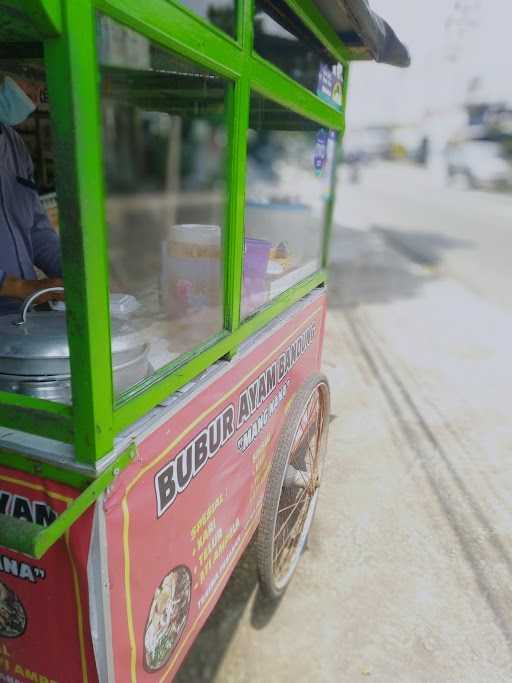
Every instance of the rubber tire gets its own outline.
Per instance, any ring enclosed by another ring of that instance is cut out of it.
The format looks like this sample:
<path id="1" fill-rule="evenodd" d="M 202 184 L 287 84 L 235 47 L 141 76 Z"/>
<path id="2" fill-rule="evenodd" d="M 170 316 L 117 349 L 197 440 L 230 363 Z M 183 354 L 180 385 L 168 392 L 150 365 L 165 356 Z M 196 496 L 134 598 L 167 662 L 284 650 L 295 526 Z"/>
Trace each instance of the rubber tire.
<path id="1" fill-rule="evenodd" d="M 289 411 L 286 422 L 281 432 L 266 487 L 262 508 L 262 512 L 258 529 L 256 543 L 258 571 L 261 590 L 268 598 L 277 600 L 282 596 L 291 581 L 306 542 L 313 519 L 318 497 L 318 490 L 315 501 L 311 503 L 314 507 L 308 511 L 307 528 L 302 529 L 301 542 L 298 547 L 285 583 L 281 585 L 276 584 L 273 571 L 273 551 L 274 533 L 277 513 L 290 452 L 299 423 L 311 394 L 321 385 L 325 386 L 324 428 L 320 444 L 320 484 L 327 443 L 330 409 L 330 392 L 327 378 L 322 374 L 316 373 L 297 391 Z"/>

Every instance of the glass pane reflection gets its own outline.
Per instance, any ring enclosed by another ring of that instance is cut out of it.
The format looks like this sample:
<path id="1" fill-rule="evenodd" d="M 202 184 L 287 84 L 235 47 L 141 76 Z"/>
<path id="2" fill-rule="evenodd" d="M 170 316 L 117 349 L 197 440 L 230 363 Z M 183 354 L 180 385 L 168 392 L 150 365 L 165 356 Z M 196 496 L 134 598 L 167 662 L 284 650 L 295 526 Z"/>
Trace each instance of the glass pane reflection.
<path id="1" fill-rule="evenodd" d="M 343 72 L 342 67 L 309 29 L 304 25 L 283 0 L 256 0 L 255 5 L 254 36 L 254 46 L 259 55 L 266 59 L 302 85 L 316 94 L 339 111 L 342 107 L 342 94 Z"/>
<path id="2" fill-rule="evenodd" d="M 223 305 L 221 248 L 225 201 L 225 159 L 226 143 L 225 107 L 226 83 L 214 74 L 153 44 L 143 37 L 102 16 L 99 23 L 99 41 L 107 211 L 112 318 L 125 319 L 144 339 L 151 370 L 155 371 L 223 329 Z M 140 369 L 134 368 L 133 383 L 142 379 Z"/>
<path id="3" fill-rule="evenodd" d="M 181 0 L 182 3 L 200 16 L 208 20 L 214 25 L 224 31 L 230 36 L 235 37 L 236 17 L 236 4 L 234 0 Z"/>
<path id="4" fill-rule="evenodd" d="M 245 248 L 242 316 L 247 316 L 286 290 L 320 269 L 327 202 L 331 195 L 336 134 L 320 127 L 315 123 L 257 94 L 253 94 L 251 102 L 245 220 Z"/>

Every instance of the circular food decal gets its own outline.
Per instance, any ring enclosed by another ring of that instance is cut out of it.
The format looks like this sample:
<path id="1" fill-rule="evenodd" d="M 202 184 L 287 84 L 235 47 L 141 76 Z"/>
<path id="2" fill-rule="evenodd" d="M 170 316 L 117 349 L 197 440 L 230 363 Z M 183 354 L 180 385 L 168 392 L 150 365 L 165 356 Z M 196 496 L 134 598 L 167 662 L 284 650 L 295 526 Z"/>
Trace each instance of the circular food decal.
<path id="1" fill-rule="evenodd" d="M 183 565 L 179 565 L 166 575 L 155 591 L 145 629 L 144 638 L 144 665 L 147 671 L 156 671 L 166 664 L 175 648 L 183 632 L 187 621 L 191 599 L 192 576 L 188 568 Z"/>
<path id="2" fill-rule="evenodd" d="M 27 619 L 25 610 L 17 595 L 6 585 L 0 581 L 0 637 L 15 638 L 21 636 L 25 631 L 27 623 Z"/>

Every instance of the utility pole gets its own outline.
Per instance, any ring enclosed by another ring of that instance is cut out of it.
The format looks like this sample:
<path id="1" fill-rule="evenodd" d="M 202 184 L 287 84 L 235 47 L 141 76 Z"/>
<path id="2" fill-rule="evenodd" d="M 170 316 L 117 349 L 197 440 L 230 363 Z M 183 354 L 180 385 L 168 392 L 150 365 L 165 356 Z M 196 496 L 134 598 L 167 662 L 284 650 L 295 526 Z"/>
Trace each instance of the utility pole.
<path id="1" fill-rule="evenodd" d="M 452 8 L 445 22 L 445 58 L 448 63 L 459 63 L 465 58 L 467 49 L 471 43 L 471 39 L 478 30 L 481 23 L 481 11 L 482 0 L 454 0 Z"/>
<path id="2" fill-rule="evenodd" d="M 480 72 L 478 63 L 475 59 L 475 48 L 478 44 L 478 35 L 482 25 L 482 0 L 452 0 L 452 5 L 445 22 L 444 39 L 445 43 L 444 52 L 445 83 L 449 93 L 452 107 L 461 107 L 467 105 L 469 100 L 478 99 L 478 93 L 481 88 L 484 74 Z"/>

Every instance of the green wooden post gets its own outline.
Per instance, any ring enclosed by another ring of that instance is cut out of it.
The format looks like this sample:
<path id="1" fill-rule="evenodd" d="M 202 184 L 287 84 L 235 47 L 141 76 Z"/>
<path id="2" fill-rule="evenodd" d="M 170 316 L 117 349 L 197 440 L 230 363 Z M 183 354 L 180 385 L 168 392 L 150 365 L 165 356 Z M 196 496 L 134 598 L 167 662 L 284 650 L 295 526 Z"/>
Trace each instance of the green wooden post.
<path id="1" fill-rule="evenodd" d="M 337 160 L 342 144 L 344 128 L 338 135 L 334 152 L 335 158 L 332 173 L 332 179 L 331 190 L 326 211 L 326 217 L 323 240 L 322 251 L 322 266 L 328 272 L 333 223 L 333 217 L 337 191 Z M 348 63 L 344 65 L 343 72 L 342 109 L 344 117 L 346 112 L 350 68 Z"/>
<path id="2" fill-rule="evenodd" d="M 239 79 L 231 88 L 228 100 L 228 109 L 230 121 L 229 130 L 229 153 L 227 218 L 225 222 L 224 241 L 224 300 L 225 330 L 232 331 L 237 329 L 240 323 L 240 306 L 242 290 L 245 199 L 245 184 L 246 176 L 245 172 L 247 137 L 247 128 L 249 113 L 249 87 L 246 79 Z"/>
<path id="3" fill-rule="evenodd" d="M 99 98 L 94 15 L 90 0 L 62 0 L 63 35 L 45 42 L 45 54 L 48 71 L 48 86 L 57 152 L 59 205 L 61 209 L 63 266 L 66 289 L 67 318 L 71 363 L 76 457 L 80 462 L 93 462 L 113 448 L 112 414 L 113 398 L 104 205 L 103 200 L 101 140 L 98 99 Z"/>
<path id="4" fill-rule="evenodd" d="M 241 301 L 243 293 L 243 264 L 245 224 L 245 201 L 247 146 L 247 133 L 249 120 L 250 92 L 248 73 L 250 53 L 252 48 L 253 33 L 252 2 L 239 2 L 237 17 L 237 36 L 244 54 L 241 77 L 235 83 L 230 94 L 229 108 L 230 124 L 229 128 L 230 148 L 230 160 L 228 176 L 228 218 L 226 225 L 224 256 L 225 280 L 225 329 L 231 332 L 237 330 L 240 324 L 241 312 Z M 226 357 L 231 358 L 236 352 L 238 346 L 232 346 Z"/>

